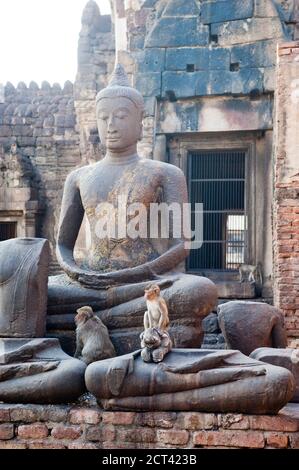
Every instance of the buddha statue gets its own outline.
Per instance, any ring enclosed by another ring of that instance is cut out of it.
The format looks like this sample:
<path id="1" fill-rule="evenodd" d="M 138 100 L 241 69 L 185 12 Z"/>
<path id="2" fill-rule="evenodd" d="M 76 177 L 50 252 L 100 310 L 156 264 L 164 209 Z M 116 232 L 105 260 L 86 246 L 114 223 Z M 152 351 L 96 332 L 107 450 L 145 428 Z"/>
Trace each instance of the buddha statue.
<path id="1" fill-rule="evenodd" d="M 86 305 L 90 305 L 108 328 L 118 355 L 128 353 L 139 347 L 139 336 L 142 330 L 145 309 L 144 290 L 151 280 L 159 286 L 168 305 L 170 321 L 170 333 L 175 347 L 199 347 L 201 340 L 201 319 L 211 311 L 217 300 L 216 286 L 206 278 L 184 273 L 184 262 L 189 253 L 185 237 L 170 230 L 168 237 L 154 236 L 150 231 L 150 210 L 153 204 L 175 205 L 181 209 L 188 200 L 185 176 L 180 169 L 173 165 L 140 157 L 137 152 L 137 142 L 141 138 L 144 107 L 143 99 L 140 93 L 129 85 L 128 79 L 122 66 L 118 64 L 107 87 L 99 92 L 96 98 L 96 117 L 100 139 L 106 149 L 106 156 L 96 163 L 76 169 L 69 174 L 65 182 L 57 240 L 57 259 L 65 274 L 51 277 L 49 281 L 48 304 L 48 326 L 49 330 L 73 329 L 73 319 L 76 309 Z M 91 236 L 91 246 L 85 260 L 79 266 L 74 259 L 74 246 L 85 214 L 88 220 Z M 142 211 L 143 221 L 149 222 L 146 231 L 142 230 L 140 217 L 138 236 L 132 236 L 124 227 L 132 227 L 136 221 L 136 210 Z M 104 231 L 104 219 L 108 224 L 113 220 L 114 226 Z M 127 211 L 124 219 L 121 215 L 124 207 Z"/>

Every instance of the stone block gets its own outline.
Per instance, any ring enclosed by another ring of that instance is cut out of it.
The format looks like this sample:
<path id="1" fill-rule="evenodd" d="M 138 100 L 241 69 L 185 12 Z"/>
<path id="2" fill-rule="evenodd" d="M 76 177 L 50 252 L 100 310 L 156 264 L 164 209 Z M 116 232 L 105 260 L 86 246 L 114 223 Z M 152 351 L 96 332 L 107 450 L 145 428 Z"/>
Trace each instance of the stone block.
<path id="1" fill-rule="evenodd" d="M 230 60 L 230 50 L 225 48 L 212 48 L 209 52 L 209 69 L 215 69 L 217 70 L 222 69 L 229 70 Z"/>
<path id="2" fill-rule="evenodd" d="M 218 293 L 218 298 L 231 298 L 246 299 L 255 297 L 255 289 L 254 285 L 248 282 L 241 283 L 230 281 L 232 282 L 227 281 L 227 282 L 216 282 Z"/>
<path id="3" fill-rule="evenodd" d="M 0 405 L 0 422 L 9 422 L 10 420 L 10 412 L 9 408 L 3 408 L 3 405 Z"/>
<path id="4" fill-rule="evenodd" d="M 266 441 L 266 445 L 272 448 L 287 448 L 288 446 L 288 436 L 281 433 L 269 432 L 270 433 L 265 433 Z"/>
<path id="5" fill-rule="evenodd" d="M 56 439 L 62 439 L 73 440 L 78 439 L 81 435 L 81 430 L 79 426 L 74 426 L 56 425 L 58 426 L 54 426 L 51 432 L 51 436 Z"/>
<path id="6" fill-rule="evenodd" d="M 277 11 L 275 4 L 271 1 L 259 0 L 255 0 L 255 6 L 254 13 L 255 17 L 276 17 L 278 12 Z"/>
<path id="7" fill-rule="evenodd" d="M 200 71 L 202 72 L 195 72 L 191 73 L 185 72 L 167 72 L 163 73 L 162 78 L 162 95 L 163 97 L 167 96 L 167 92 L 173 92 L 176 98 L 193 97 L 193 96 L 206 95 L 207 93 L 207 80 L 208 78 L 206 72 Z"/>
<path id="8" fill-rule="evenodd" d="M 115 430 L 113 426 L 107 426 L 103 427 L 97 426 L 89 426 L 86 428 L 86 432 L 85 436 L 87 440 L 97 442 L 110 441 L 110 442 L 115 440 Z"/>
<path id="9" fill-rule="evenodd" d="M 194 433 L 193 439 L 194 445 L 207 446 L 212 446 L 217 447 L 221 446 L 226 447 L 232 447 L 255 448 L 264 448 L 264 438 L 263 433 L 259 432 L 249 431 L 235 431 L 227 430 L 222 432 L 216 431 L 201 431 Z"/>
<path id="10" fill-rule="evenodd" d="M 198 430 L 213 429 L 217 424 L 217 418 L 215 414 L 209 413 L 183 412 L 185 413 L 178 413 L 177 420 L 175 426 L 181 429 L 192 430 Z"/>
<path id="11" fill-rule="evenodd" d="M 135 422 L 136 425 L 141 426 L 156 427 L 170 429 L 168 428 L 172 428 L 176 420 L 177 412 L 164 412 L 148 413 L 144 413 L 136 413 Z"/>
<path id="12" fill-rule="evenodd" d="M 181 0 L 171 0 L 168 4 L 164 12 L 163 13 L 164 16 L 180 16 L 178 17 L 185 15 L 189 16 L 196 15 L 194 16 L 199 15 L 200 11 L 194 0 L 189 0 L 185 2 Z"/>
<path id="13" fill-rule="evenodd" d="M 14 425 L 12 424 L 0 424 L 0 440 L 9 440 L 13 438 L 14 436 Z"/>
<path id="14" fill-rule="evenodd" d="M 166 70 L 181 71 L 187 71 L 187 65 L 194 65 L 194 70 L 206 70 L 209 65 L 209 52 L 207 48 L 172 48 L 166 50 Z"/>
<path id="15" fill-rule="evenodd" d="M 212 70 L 209 72 L 208 93 L 210 95 L 222 95 L 231 93 L 232 89 L 232 79 L 233 77 L 231 72 L 227 71 L 220 71 Z"/>
<path id="16" fill-rule="evenodd" d="M 221 1 L 205 2 L 202 3 L 201 12 L 201 20 L 204 24 L 217 23 L 226 21 L 239 20 L 249 18 L 253 16 L 254 4 L 253 0 L 219 0 Z"/>
<path id="17" fill-rule="evenodd" d="M 160 96 L 161 92 L 161 73 L 141 73 L 143 74 L 138 74 L 136 77 L 136 87 L 141 93 L 144 96 L 150 97 L 155 96 Z"/>
<path id="18" fill-rule="evenodd" d="M 268 67 L 264 69 L 263 85 L 265 93 L 266 92 L 271 92 L 275 91 L 276 85 L 276 71 L 275 67 Z M 264 294 L 263 292 L 263 296 L 265 296 Z"/>
<path id="19" fill-rule="evenodd" d="M 134 422 L 135 414 L 134 412 L 104 412 L 102 416 L 102 420 L 103 424 L 124 425 L 129 425 L 133 423 Z"/>
<path id="20" fill-rule="evenodd" d="M 247 69 L 243 69 L 237 72 L 232 72 L 232 88 L 231 90 L 233 94 L 241 94 L 246 95 L 253 91 L 263 92 L 263 75 L 260 69 L 256 68 L 249 68 Z"/>
<path id="21" fill-rule="evenodd" d="M 276 65 L 276 41 L 261 41 L 254 44 L 249 44 L 238 46 L 232 47 L 231 52 L 231 62 L 239 64 L 240 68 L 247 67 L 251 68 L 264 67 L 270 67 Z"/>
<path id="22" fill-rule="evenodd" d="M 131 429 L 129 428 L 122 428 L 118 427 L 117 432 L 117 441 L 121 442 L 140 443 L 146 444 L 147 443 L 155 443 L 157 440 L 156 429 L 146 428 L 137 428 L 135 427 Z"/>
<path id="23" fill-rule="evenodd" d="M 70 412 L 70 422 L 73 424 L 97 424 L 99 423 L 101 419 L 101 415 L 100 411 L 93 409 L 83 409 L 80 408 L 76 409 L 72 409 Z"/>
<path id="24" fill-rule="evenodd" d="M 211 25 L 211 35 L 218 35 L 218 44 L 222 46 L 248 43 L 251 42 L 255 42 L 263 40 L 272 39 L 276 41 L 280 38 L 284 38 L 284 35 L 281 22 L 277 16 L 273 18 L 253 18 L 245 20 L 238 20 L 231 22 L 216 23 Z"/>
<path id="25" fill-rule="evenodd" d="M 141 73 L 148 73 L 159 72 L 164 70 L 165 58 L 165 49 L 157 48 L 153 48 L 151 49 L 147 49 L 137 54 L 138 72 Z"/>
<path id="26" fill-rule="evenodd" d="M 173 430 L 158 430 L 157 432 L 157 436 L 158 442 L 165 444 L 169 444 L 173 445 L 182 446 L 187 444 L 189 440 L 189 432 L 185 430 L 171 429 Z"/>
<path id="27" fill-rule="evenodd" d="M 173 17 L 162 17 L 153 29 L 145 43 L 145 47 L 169 47 L 192 46 L 204 46 L 209 44 L 209 31 L 207 26 L 200 25 L 198 22 L 198 18 L 194 17 L 181 18 Z"/>
<path id="28" fill-rule="evenodd" d="M 29 425 L 22 425 L 18 426 L 18 435 L 20 438 L 27 439 L 39 439 L 47 437 L 49 432 L 47 426 L 44 424 L 31 424 Z"/>

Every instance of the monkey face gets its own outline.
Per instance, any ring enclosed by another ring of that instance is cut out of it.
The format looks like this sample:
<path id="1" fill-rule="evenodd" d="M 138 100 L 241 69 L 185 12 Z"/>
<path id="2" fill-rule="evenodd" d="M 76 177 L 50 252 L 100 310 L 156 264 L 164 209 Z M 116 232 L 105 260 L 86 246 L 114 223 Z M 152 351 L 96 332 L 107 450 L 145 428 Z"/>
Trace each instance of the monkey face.
<path id="1" fill-rule="evenodd" d="M 144 296 L 146 300 L 153 300 L 160 296 L 160 289 L 158 285 L 152 285 L 145 289 L 145 293 Z"/>
<path id="2" fill-rule="evenodd" d="M 161 343 L 161 338 L 158 332 L 155 328 L 151 328 L 144 331 L 143 336 L 142 338 L 144 343 L 147 348 L 151 349 L 159 347 Z"/>
<path id="3" fill-rule="evenodd" d="M 88 320 L 93 317 L 93 311 L 91 307 L 87 306 L 86 307 L 82 307 L 77 310 L 77 314 L 75 317 L 75 321 L 76 325 L 78 325 L 84 323 Z"/>

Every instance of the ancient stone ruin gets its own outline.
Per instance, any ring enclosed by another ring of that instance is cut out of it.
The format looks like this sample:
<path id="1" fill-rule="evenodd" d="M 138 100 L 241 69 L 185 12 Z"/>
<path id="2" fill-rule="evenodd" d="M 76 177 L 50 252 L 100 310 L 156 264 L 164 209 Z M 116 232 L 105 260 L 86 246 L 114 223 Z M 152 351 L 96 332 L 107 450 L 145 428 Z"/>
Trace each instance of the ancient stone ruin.
<path id="1" fill-rule="evenodd" d="M 297 2 L 277 0 L 185 0 L 163 0 L 111 1 L 112 15 L 101 15 L 97 2 L 89 0 L 82 14 L 82 25 L 78 45 L 78 73 L 74 84 L 25 83 L 0 85 L 0 403 L 0 448 L 142 448 L 181 447 L 298 448 L 299 352 L 294 346 L 299 335 L 298 275 L 299 271 L 298 230 L 299 225 L 298 100 L 299 7 Z M 202 233 L 191 242 L 189 233 L 175 230 L 185 219 L 172 213 L 168 222 L 159 212 L 154 237 L 150 208 L 160 203 L 179 210 L 191 202 L 191 224 L 196 226 L 197 214 L 201 214 Z M 128 227 L 139 231 L 138 237 L 122 232 L 124 220 Z M 126 218 L 121 220 L 119 201 L 125 201 Z"/>

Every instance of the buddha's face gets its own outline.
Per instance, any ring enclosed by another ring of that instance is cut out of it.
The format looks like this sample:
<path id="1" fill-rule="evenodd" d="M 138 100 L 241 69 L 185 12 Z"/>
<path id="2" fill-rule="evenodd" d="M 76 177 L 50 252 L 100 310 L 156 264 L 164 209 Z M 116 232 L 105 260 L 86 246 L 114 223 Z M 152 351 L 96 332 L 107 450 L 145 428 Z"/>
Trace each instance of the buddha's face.
<path id="1" fill-rule="evenodd" d="M 107 149 L 116 153 L 126 151 L 134 148 L 141 135 L 142 127 L 142 120 L 141 113 L 130 99 L 123 97 L 102 98 L 97 105 L 97 122 L 100 139 L 102 143 L 104 143 Z"/>

